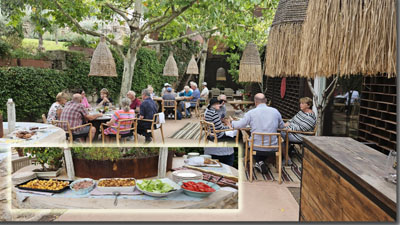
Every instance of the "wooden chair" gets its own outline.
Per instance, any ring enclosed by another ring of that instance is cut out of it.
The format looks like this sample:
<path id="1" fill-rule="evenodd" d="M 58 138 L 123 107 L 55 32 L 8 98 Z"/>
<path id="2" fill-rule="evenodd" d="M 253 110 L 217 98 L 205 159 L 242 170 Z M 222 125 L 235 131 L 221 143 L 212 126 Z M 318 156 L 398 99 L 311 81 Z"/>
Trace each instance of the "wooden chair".
<path id="1" fill-rule="evenodd" d="M 74 139 L 81 138 L 89 138 L 89 142 L 91 145 L 92 141 L 92 136 L 90 130 L 91 132 L 92 127 L 92 123 L 89 123 L 78 126 L 71 128 L 69 122 L 67 121 L 52 120 L 52 124 L 61 128 L 65 130 L 66 132 L 66 139 L 69 140 L 70 144 L 72 144 Z M 73 130 L 74 131 L 80 128 L 87 127 L 85 126 L 90 126 L 89 132 L 84 134 L 73 134 Z"/>
<path id="2" fill-rule="evenodd" d="M 221 91 L 217 88 L 212 88 L 210 92 L 211 94 L 211 98 L 217 98 L 221 93 Z"/>
<path id="3" fill-rule="evenodd" d="M 276 165 L 275 165 L 278 171 L 278 183 L 281 184 L 282 182 L 281 175 L 282 177 L 282 150 L 281 145 L 282 141 L 280 133 L 264 133 L 254 132 L 251 134 L 251 138 L 250 139 L 246 132 L 242 133 L 246 136 L 244 137 L 245 143 L 245 171 L 247 168 L 247 163 L 249 160 L 250 182 L 254 181 L 253 180 L 253 156 L 257 154 L 257 151 L 252 150 L 256 147 L 258 148 L 273 149 L 277 149 L 279 150 L 275 153 L 276 157 Z M 255 145 L 254 142 L 254 137 L 258 135 L 262 137 L 262 144 L 260 145 Z M 273 136 L 276 136 L 278 140 L 277 145 L 271 145 L 271 141 Z M 269 145 L 264 145 L 264 141 L 266 136 L 269 137 Z"/>
<path id="4" fill-rule="evenodd" d="M 117 131 L 117 133 L 115 135 L 111 134 L 107 135 L 110 137 L 116 137 L 117 146 L 119 143 L 120 138 L 123 138 L 128 137 L 134 135 L 136 145 L 138 143 L 137 128 L 137 118 L 132 118 L 134 119 L 125 119 L 118 121 L 118 125 L 116 126 L 109 125 L 109 126 L 104 123 L 102 123 L 100 127 L 101 130 L 102 140 L 103 145 L 104 143 L 105 138 L 104 129 L 105 131 L 104 126 L 115 128 Z M 128 124 L 130 125 L 130 128 L 121 129 L 121 125 L 123 124 L 125 125 Z M 122 134 L 121 135 L 121 131 L 129 131 L 128 133 Z"/>
<path id="5" fill-rule="evenodd" d="M 162 123 L 160 123 L 159 118 L 159 113 L 153 115 L 153 119 L 152 120 L 148 119 L 138 119 L 138 121 L 144 121 L 151 122 L 151 131 L 153 142 L 155 142 L 155 139 L 154 130 L 157 129 L 160 129 L 161 133 L 162 140 L 163 144 L 165 144 L 163 132 Z M 158 124 L 161 126 L 158 128 L 157 127 Z"/>
<path id="6" fill-rule="evenodd" d="M 232 131 L 235 129 L 230 129 L 216 130 L 214 124 L 206 121 L 204 120 L 200 120 L 200 128 L 199 145 L 201 142 L 201 140 L 203 132 L 204 132 L 204 141 L 205 145 L 208 141 L 208 137 L 212 135 L 214 138 L 214 143 L 217 144 L 218 142 L 217 133 L 219 133 L 227 131 Z M 236 145 L 238 144 L 239 134 L 237 134 L 235 139 Z"/>
<path id="7" fill-rule="evenodd" d="M 45 115 L 46 114 L 42 114 L 42 120 L 44 121 L 42 122 L 46 124 L 47 123 L 47 119 Z"/>
<path id="8" fill-rule="evenodd" d="M 299 131 L 295 131 L 291 130 L 289 131 L 286 129 L 279 129 L 279 131 L 282 131 L 286 133 L 285 140 L 285 164 L 287 167 L 288 163 L 288 159 L 289 155 L 288 151 L 290 143 L 291 144 L 296 144 L 300 146 L 300 147 L 302 151 L 304 147 L 302 142 L 289 142 L 289 134 L 292 133 L 296 133 L 306 135 L 315 136 L 317 129 L 317 125 L 315 125 L 314 130 L 310 132 Z"/>
<path id="9" fill-rule="evenodd" d="M 162 106 L 162 111 L 165 115 L 165 110 L 168 109 L 173 109 L 174 111 L 174 119 L 177 120 L 177 102 L 174 100 L 162 100 L 161 104 Z"/>

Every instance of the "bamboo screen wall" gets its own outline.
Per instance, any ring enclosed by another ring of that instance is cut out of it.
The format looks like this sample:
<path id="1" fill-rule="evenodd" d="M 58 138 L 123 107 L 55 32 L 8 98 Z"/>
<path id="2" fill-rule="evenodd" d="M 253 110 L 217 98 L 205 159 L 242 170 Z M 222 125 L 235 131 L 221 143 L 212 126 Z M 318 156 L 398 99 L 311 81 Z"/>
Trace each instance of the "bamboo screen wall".
<path id="1" fill-rule="evenodd" d="M 381 76 L 375 77 L 365 77 L 363 81 L 360 104 L 359 125 L 359 140 L 366 142 L 375 143 L 378 147 L 380 151 L 384 152 L 396 149 L 396 125 L 397 127 L 396 118 L 396 78 L 389 78 Z"/>

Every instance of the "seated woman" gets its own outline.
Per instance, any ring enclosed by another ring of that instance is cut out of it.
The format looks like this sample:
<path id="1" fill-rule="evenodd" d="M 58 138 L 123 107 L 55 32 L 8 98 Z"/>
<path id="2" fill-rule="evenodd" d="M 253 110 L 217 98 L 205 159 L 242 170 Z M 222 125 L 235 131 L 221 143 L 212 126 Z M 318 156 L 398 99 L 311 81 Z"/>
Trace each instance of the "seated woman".
<path id="1" fill-rule="evenodd" d="M 65 103 L 66 103 L 68 99 L 68 95 L 66 93 L 62 92 L 61 92 L 57 94 L 56 98 L 56 102 L 53 103 L 50 108 L 48 114 L 47 119 L 47 123 L 51 124 L 53 120 L 59 120 L 60 118 L 61 113 Z"/>
<path id="2" fill-rule="evenodd" d="M 300 109 L 301 109 L 294 117 L 284 124 L 284 127 L 290 131 L 290 130 L 295 131 L 312 132 L 314 130 L 316 123 L 316 117 L 313 111 L 312 112 L 313 100 L 308 97 L 304 97 L 299 100 L 300 102 Z M 298 133 L 289 133 L 289 142 L 297 143 L 301 143 L 303 140 L 303 136 L 305 135 Z M 286 137 L 286 132 L 282 131 L 281 135 L 284 141 Z"/>
<path id="3" fill-rule="evenodd" d="M 109 95 L 109 91 L 105 88 L 103 88 L 100 92 L 100 98 L 97 99 L 96 104 L 97 102 L 97 107 L 106 106 L 111 106 L 113 101 Z"/>
<path id="4" fill-rule="evenodd" d="M 215 130 L 221 130 L 230 129 L 232 128 L 229 120 L 227 120 L 227 125 L 229 126 L 224 126 L 217 112 L 220 108 L 221 104 L 221 102 L 215 98 L 211 99 L 206 111 L 205 112 L 205 121 L 209 122 L 214 124 L 215 128 Z M 233 141 L 236 139 L 233 137 L 227 136 L 225 132 L 219 132 L 216 134 L 219 141 Z M 209 136 L 210 138 L 215 137 L 213 136 Z"/>
<path id="5" fill-rule="evenodd" d="M 85 95 L 85 91 L 83 90 L 84 89 L 80 90 L 80 93 L 82 97 L 82 101 L 81 103 L 85 108 L 89 108 L 91 107 L 90 104 L 89 104 L 87 99 Z"/>
<path id="6" fill-rule="evenodd" d="M 120 110 L 115 111 L 110 121 L 105 124 L 108 126 L 118 126 L 118 122 L 121 120 L 126 119 L 134 119 L 135 117 L 135 111 L 132 109 L 130 109 L 131 100 L 128 98 L 123 98 L 120 103 L 122 109 Z M 110 135 L 111 135 L 115 136 L 117 133 L 117 129 L 112 127 L 108 127 L 108 128 L 104 130 L 105 138 L 108 143 L 109 139 Z M 126 129 L 130 128 L 132 123 L 131 121 L 128 121 L 124 123 L 121 123 L 120 130 Z M 120 131 L 120 134 L 126 134 L 130 132 L 131 131 Z"/>

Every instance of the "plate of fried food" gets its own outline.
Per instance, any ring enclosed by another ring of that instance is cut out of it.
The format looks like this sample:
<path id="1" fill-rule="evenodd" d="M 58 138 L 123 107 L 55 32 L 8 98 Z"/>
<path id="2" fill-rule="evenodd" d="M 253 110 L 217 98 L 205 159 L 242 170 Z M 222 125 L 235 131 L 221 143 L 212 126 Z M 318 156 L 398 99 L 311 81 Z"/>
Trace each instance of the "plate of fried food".
<path id="1" fill-rule="evenodd" d="M 19 131 L 16 133 L 16 137 L 18 138 L 25 139 L 29 139 L 34 135 L 36 134 L 36 131 Z"/>
<path id="2" fill-rule="evenodd" d="M 136 184 L 136 179 L 134 178 L 101 178 L 97 183 L 97 189 L 102 192 L 112 192 L 116 191 L 123 192 L 133 192 L 135 188 Z"/>
<path id="3" fill-rule="evenodd" d="M 71 181 L 64 180 L 44 179 L 38 179 L 36 178 L 29 181 L 23 183 L 16 186 L 16 188 L 23 190 L 36 191 L 46 192 L 55 193 L 60 193 L 66 190 L 69 186 Z"/>

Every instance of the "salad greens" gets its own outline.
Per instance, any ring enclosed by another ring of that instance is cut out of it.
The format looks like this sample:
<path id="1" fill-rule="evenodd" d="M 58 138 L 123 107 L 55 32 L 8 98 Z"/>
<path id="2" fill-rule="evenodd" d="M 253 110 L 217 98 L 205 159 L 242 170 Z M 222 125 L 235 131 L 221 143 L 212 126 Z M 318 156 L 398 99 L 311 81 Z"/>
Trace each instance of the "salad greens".
<path id="1" fill-rule="evenodd" d="M 145 179 L 141 182 L 143 183 L 137 183 L 137 185 L 140 189 L 148 192 L 159 193 L 165 193 L 170 191 L 174 189 L 172 186 L 166 183 L 165 183 L 158 179 L 156 180 L 147 180 Z"/>

